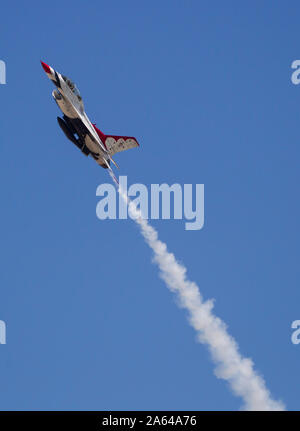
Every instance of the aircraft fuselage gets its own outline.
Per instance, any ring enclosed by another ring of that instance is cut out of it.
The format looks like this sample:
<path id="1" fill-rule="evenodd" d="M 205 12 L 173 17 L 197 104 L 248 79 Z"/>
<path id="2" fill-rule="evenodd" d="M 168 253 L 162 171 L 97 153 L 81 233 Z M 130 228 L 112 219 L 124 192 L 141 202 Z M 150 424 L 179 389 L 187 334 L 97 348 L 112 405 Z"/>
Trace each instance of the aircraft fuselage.
<path id="1" fill-rule="evenodd" d="M 64 115 L 59 121 L 60 126 L 68 138 L 79 147 L 84 154 L 87 155 L 91 154 L 98 164 L 107 169 L 107 164 L 110 164 L 109 154 L 85 112 L 83 102 L 78 90 L 72 82 L 62 75 L 49 67 L 47 73 L 57 89 L 52 92 L 53 98 Z M 71 134 L 73 135 L 73 139 L 70 138 Z"/>

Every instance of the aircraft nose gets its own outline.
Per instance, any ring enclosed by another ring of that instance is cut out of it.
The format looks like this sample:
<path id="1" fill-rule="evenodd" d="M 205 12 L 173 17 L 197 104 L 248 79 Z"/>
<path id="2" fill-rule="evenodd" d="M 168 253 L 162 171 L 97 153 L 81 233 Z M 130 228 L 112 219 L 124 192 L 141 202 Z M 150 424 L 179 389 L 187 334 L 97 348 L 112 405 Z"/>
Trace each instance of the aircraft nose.
<path id="1" fill-rule="evenodd" d="M 42 61 L 41 60 L 41 64 L 43 68 L 46 73 L 51 74 L 51 70 L 49 65 L 48 65 Z"/>

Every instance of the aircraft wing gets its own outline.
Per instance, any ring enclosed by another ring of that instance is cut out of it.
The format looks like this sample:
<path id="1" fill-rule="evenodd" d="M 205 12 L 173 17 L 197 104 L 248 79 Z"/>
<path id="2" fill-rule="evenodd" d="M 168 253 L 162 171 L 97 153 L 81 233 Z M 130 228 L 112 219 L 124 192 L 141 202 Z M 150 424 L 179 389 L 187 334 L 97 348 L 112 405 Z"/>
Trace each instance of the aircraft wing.
<path id="1" fill-rule="evenodd" d="M 134 137 L 119 136 L 115 136 L 107 135 L 106 134 L 104 143 L 110 155 L 112 156 L 117 153 L 126 150 L 133 148 L 140 146 L 139 145 L 137 141 Z"/>

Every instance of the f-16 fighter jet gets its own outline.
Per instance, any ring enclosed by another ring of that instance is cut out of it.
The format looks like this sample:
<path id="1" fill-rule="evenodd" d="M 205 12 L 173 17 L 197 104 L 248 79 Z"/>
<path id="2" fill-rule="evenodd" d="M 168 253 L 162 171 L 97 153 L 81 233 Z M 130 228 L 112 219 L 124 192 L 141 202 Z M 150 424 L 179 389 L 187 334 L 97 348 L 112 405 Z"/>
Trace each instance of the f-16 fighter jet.
<path id="1" fill-rule="evenodd" d="M 107 135 L 98 129 L 95 124 L 91 123 L 85 112 L 82 98 L 75 84 L 67 77 L 59 73 L 45 63 L 41 62 L 42 66 L 48 77 L 58 89 L 53 90 L 52 95 L 58 106 L 61 110 L 63 114 L 63 118 L 57 117 L 57 121 L 67 138 L 72 142 L 87 156 L 90 154 L 101 167 L 107 168 L 111 171 L 110 163 L 112 162 L 117 166 L 112 157 L 115 153 L 139 146 L 138 142 L 134 137 Z"/>

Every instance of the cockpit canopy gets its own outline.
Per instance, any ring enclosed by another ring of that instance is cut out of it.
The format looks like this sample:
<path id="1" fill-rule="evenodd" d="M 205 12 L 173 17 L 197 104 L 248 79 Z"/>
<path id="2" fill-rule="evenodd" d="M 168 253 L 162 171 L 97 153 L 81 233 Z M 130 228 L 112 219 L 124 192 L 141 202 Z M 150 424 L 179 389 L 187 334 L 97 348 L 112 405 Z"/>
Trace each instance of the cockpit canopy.
<path id="1" fill-rule="evenodd" d="M 77 97 L 79 101 L 82 101 L 82 98 L 78 89 L 73 81 L 72 81 L 67 77 L 63 75 L 62 76 L 64 80 L 71 90 Z"/>

